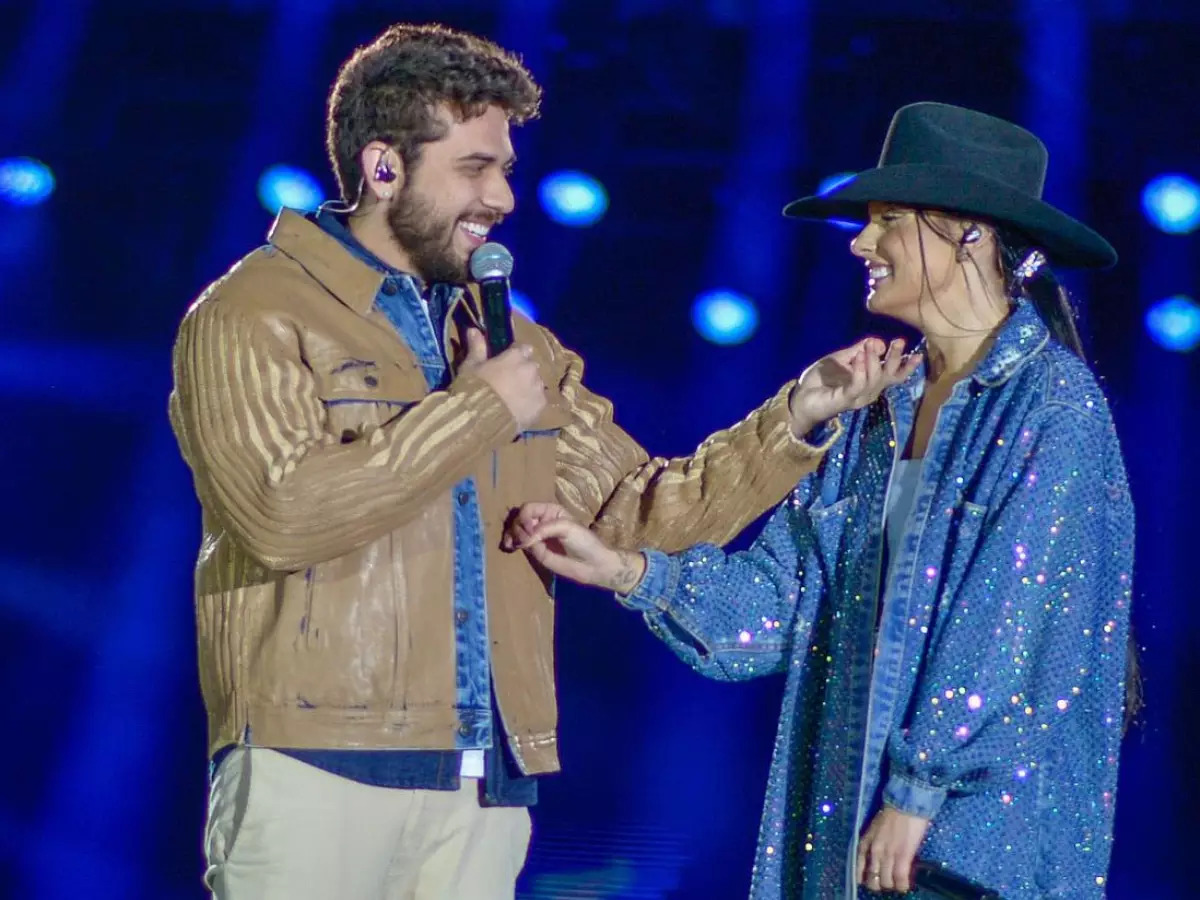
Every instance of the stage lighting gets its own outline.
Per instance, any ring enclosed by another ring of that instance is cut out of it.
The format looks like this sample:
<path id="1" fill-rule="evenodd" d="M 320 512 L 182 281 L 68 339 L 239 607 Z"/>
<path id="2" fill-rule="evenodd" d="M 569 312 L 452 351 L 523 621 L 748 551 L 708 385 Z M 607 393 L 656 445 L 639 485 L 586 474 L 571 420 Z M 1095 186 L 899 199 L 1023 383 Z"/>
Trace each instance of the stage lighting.
<path id="1" fill-rule="evenodd" d="M 33 206 L 44 202 L 55 191 L 56 181 L 50 168 L 38 160 L 28 157 L 20 157 L 0 160 L 0 200 L 16 206 Z"/>
<path id="2" fill-rule="evenodd" d="M 301 169 L 285 165 L 274 165 L 265 170 L 260 177 L 257 188 L 258 198 L 269 213 L 276 214 L 284 207 L 306 211 L 314 210 L 323 201 L 323 193 L 319 184 L 313 176 Z"/>
<path id="3" fill-rule="evenodd" d="M 1200 344 L 1200 308 L 1189 296 L 1177 295 L 1158 302 L 1148 310 L 1145 319 L 1147 329 L 1151 336 L 1158 344 L 1166 349 L 1178 352 L 1190 352 Z"/>
<path id="4" fill-rule="evenodd" d="M 536 308 L 528 296 L 519 290 L 512 289 L 510 294 L 512 307 L 522 313 L 532 321 L 537 321 L 537 313 Z"/>
<path id="5" fill-rule="evenodd" d="M 823 196 L 855 178 L 855 173 L 849 172 L 844 172 L 829 176 L 820 182 L 817 189 L 817 194 Z"/>
<path id="6" fill-rule="evenodd" d="M 857 174 L 850 172 L 844 172 L 829 176 L 821 181 L 817 188 L 817 194 L 823 196 L 855 178 Z M 834 220 L 829 223 L 844 230 L 859 230 L 863 227 L 863 223 L 846 220 Z"/>
<path id="7" fill-rule="evenodd" d="M 1187 176 L 1179 174 L 1167 174 L 1151 180 L 1143 190 L 1142 201 L 1144 212 L 1151 223 L 1168 234 L 1185 234 L 1194 231 L 1200 224 L 1200 185 Z"/>
<path id="8" fill-rule="evenodd" d="M 560 171 L 543 178 L 539 188 L 539 198 L 548 216 L 557 223 L 573 227 L 586 227 L 595 224 L 605 213 L 608 207 L 608 195 L 602 184 L 593 177 L 579 171 Z"/>
<path id="9" fill-rule="evenodd" d="M 692 308 L 692 323 L 701 336 L 713 343 L 725 346 L 743 343 L 755 333 L 759 322 L 759 315 L 755 305 L 750 299 L 736 292 L 727 290 L 714 290 L 701 295 L 695 301 Z"/>

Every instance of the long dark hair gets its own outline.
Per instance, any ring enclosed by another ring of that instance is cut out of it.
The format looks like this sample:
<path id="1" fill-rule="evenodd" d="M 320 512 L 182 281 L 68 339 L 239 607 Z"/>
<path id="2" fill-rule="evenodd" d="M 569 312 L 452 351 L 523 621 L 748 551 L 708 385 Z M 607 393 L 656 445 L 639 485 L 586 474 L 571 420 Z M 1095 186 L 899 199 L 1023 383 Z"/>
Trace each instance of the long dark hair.
<path id="1" fill-rule="evenodd" d="M 996 238 L 999 262 L 1007 299 L 1010 304 L 1023 297 L 1031 303 L 1054 339 L 1087 363 L 1086 354 L 1077 324 L 1075 309 L 1068 291 L 1055 274 L 1048 262 L 1044 262 L 1032 275 L 1026 277 L 1018 271 L 1034 252 L 1040 252 L 1035 243 L 1019 231 L 1004 225 L 982 222 L 992 228 Z M 1124 728 L 1128 728 L 1135 723 L 1145 704 L 1139 650 L 1131 624 L 1127 643 L 1126 686 Z M 933 222 L 925 211 L 921 210 L 916 213 L 919 221 L 918 232 L 923 271 L 923 283 L 932 298 L 932 288 L 926 267 L 921 225 L 927 227 L 940 238 L 960 247 L 960 239 L 941 228 Z M 971 255 L 970 260 L 982 277 L 979 262 Z"/>

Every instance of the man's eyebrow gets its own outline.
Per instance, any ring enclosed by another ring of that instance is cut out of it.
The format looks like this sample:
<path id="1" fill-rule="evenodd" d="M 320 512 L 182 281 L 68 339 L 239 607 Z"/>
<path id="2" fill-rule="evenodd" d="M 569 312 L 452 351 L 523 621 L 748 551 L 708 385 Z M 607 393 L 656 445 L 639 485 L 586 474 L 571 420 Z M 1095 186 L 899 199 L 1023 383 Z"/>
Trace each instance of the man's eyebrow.
<path id="1" fill-rule="evenodd" d="M 480 151 L 469 154 L 459 158 L 457 162 L 480 162 L 486 164 L 498 162 L 500 158 L 496 155 Z M 510 168 L 514 166 L 517 160 L 516 154 L 512 154 L 504 164 L 504 168 Z"/>

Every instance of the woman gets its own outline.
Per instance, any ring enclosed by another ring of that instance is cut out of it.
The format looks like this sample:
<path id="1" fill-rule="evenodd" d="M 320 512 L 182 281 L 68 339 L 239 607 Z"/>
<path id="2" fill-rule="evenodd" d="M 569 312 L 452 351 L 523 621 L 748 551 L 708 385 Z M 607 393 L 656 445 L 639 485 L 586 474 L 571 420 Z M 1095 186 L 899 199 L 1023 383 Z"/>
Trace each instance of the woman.
<path id="1" fill-rule="evenodd" d="M 671 556 L 614 552 L 554 507 L 530 505 L 514 520 L 513 538 L 550 570 L 582 582 L 615 588 L 677 655 L 708 676 L 731 681 L 786 671 L 787 683 L 752 883 L 754 898 L 827 898 L 911 889 L 916 858 L 1014 899 L 1102 897 L 1110 851 L 1118 753 L 1123 721 L 1134 521 L 1120 449 L 1104 397 L 1081 352 L 1069 304 L 1044 262 L 1099 268 L 1116 262 L 1105 239 L 1039 199 L 1048 156 L 1039 139 L 1014 125 L 970 110 L 919 103 L 896 113 L 879 166 L 824 195 L 796 201 L 784 212 L 798 217 L 867 221 L 850 247 L 868 269 L 868 308 L 923 332 L 924 366 L 871 405 L 848 416 L 840 443 L 779 508 L 749 551 L 729 555 L 705 545 Z"/>

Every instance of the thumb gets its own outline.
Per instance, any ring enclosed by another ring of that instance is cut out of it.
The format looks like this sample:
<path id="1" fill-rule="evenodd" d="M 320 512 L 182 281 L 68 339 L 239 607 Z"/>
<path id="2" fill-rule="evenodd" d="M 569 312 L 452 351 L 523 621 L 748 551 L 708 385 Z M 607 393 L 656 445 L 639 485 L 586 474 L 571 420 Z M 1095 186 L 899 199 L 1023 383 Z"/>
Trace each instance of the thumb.
<path id="1" fill-rule="evenodd" d="M 463 362 L 463 367 L 470 368 L 476 368 L 487 360 L 487 346 L 486 341 L 481 331 L 475 328 L 469 328 L 466 333 L 467 347 L 467 355 Z"/>

